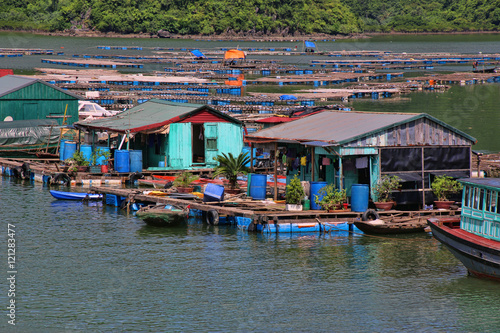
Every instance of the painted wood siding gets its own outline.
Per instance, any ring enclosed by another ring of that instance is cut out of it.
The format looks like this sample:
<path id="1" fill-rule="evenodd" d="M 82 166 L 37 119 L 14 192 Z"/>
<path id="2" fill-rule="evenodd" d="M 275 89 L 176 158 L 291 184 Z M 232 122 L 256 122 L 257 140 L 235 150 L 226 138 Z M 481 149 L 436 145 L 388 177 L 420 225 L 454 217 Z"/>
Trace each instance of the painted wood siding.
<path id="1" fill-rule="evenodd" d="M 228 123 L 217 123 L 218 128 L 219 138 L 217 145 L 219 152 L 231 153 L 235 156 L 237 156 L 242 152 L 243 146 L 243 139 L 242 128 L 240 125 L 227 122 Z"/>
<path id="2" fill-rule="evenodd" d="M 362 147 L 373 146 L 377 147 L 404 146 L 418 146 L 437 145 L 441 146 L 445 145 L 466 146 L 473 144 L 471 141 L 455 132 L 451 131 L 447 128 L 426 118 L 423 118 L 416 121 L 409 122 L 353 141 L 344 145 L 346 147 Z"/>
<path id="3" fill-rule="evenodd" d="M 191 123 L 175 123 L 170 125 L 170 130 L 168 144 L 168 149 L 170 164 L 171 168 L 182 169 L 186 169 L 190 167 L 192 163 L 192 154 Z"/>
<path id="4" fill-rule="evenodd" d="M 78 99 L 44 84 L 37 82 L 6 95 L 0 98 L 0 121 L 4 121 L 5 117 L 10 116 L 15 120 L 38 119 L 47 119 L 47 116 L 54 115 L 64 115 L 66 105 L 68 106 L 67 111 L 67 124 L 71 124 L 78 121 Z M 59 124 L 62 124 L 62 118 L 55 118 Z"/>

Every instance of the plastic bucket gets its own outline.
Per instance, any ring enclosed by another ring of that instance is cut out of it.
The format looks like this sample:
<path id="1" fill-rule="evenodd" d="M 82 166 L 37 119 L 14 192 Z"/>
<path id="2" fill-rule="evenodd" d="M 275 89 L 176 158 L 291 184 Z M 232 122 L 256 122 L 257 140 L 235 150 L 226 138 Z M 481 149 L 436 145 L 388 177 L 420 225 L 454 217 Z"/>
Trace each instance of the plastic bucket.
<path id="1" fill-rule="evenodd" d="M 163 161 L 159 161 L 158 163 L 158 167 L 163 168 L 165 167 L 165 162 Z"/>
<path id="2" fill-rule="evenodd" d="M 107 161 L 106 157 L 102 156 L 99 156 L 96 161 L 96 165 L 107 165 Z M 98 152 L 98 150 L 105 152 L 109 152 L 109 147 L 96 147 L 96 155 Z"/>
<path id="3" fill-rule="evenodd" d="M 80 147 L 80 151 L 84 159 L 87 160 L 90 164 L 91 160 L 92 150 L 92 146 L 90 145 L 83 145 L 83 143 Z"/>
<path id="4" fill-rule="evenodd" d="M 59 152 L 61 162 L 63 159 L 64 161 L 64 152 L 65 142 L 68 140 L 61 140 L 60 143 L 60 147 Z"/>
<path id="5" fill-rule="evenodd" d="M 115 170 L 117 172 L 130 172 L 130 155 L 128 150 L 115 150 L 114 154 Z"/>
<path id="6" fill-rule="evenodd" d="M 310 185 L 310 195 L 311 193 L 310 200 L 310 206 L 312 210 L 320 210 L 322 209 L 320 205 L 316 204 L 316 196 L 318 196 L 318 200 L 321 200 L 323 197 L 323 195 L 319 195 L 319 191 L 328 184 L 326 183 L 328 182 L 311 182 Z"/>
<path id="7" fill-rule="evenodd" d="M 351 211 L 356 212 L 365 212 L 368 208 L 369 190 L 369 186 L 365 184 L 353 184 L 351 188 Z"/>
<path id="8" fill-rule="evenodd" d="M 77 146 L 76 142 L 74 142 L 66 141 L 64 147 L 64 155 L 63 160 L 65 160 L 73 157 L 73 155 L 76 151 Z"/>
<path id="9" fill-rule="evenodd" d="M 143 167 L 142 162 L 142 150 L 131 150 L 129 151 L 130 163 L 130 172 L 142 172 Z"/>
<path id="10" fill-rule="evenodd" d="M 265 200 L 266 196 L 267 179 L 267 175 L 256 174 L 252 174 L 251 176 L 250 191 L 250 196 L 255 200 Z"/>

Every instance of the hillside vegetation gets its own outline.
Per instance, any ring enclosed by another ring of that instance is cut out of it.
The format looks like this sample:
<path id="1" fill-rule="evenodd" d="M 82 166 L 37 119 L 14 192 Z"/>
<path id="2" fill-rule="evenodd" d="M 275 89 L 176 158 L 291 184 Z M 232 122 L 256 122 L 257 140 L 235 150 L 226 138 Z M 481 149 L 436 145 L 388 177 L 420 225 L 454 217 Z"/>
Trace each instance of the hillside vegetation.
<path id="1" fill-rule="evenodd" d="M 500 22 L 500 0 L 416 0 L 412 1 L 398 0 L 320 0 L 316 1 L 306 0 L 203 0 L 108 0 L 104 1 L 92 0 L 3 0 L 0 6 L 0 29 L 56 31 L 66 31 L 76 29 L 87 29 L 103 32 L 156 34 L 160 29 L 175 34 L 201 34 L 205 35 L 235 33 L 254 35 L 280 34 L 284 36 L 302 34 L 346 34 L 366 32 L 383 32 L 394 31 L 403 32 L 494 31 L 498 30 Z"/>

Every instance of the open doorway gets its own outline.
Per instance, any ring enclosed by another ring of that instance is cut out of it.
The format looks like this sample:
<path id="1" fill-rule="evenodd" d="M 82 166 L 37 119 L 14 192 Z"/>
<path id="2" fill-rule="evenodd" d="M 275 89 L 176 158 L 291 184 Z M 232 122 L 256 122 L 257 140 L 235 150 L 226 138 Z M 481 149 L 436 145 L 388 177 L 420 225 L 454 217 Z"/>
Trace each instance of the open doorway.
<path id="1" fill-rule="evenodd" d="M 192 124 L 192 158 L 193 164 L 205 164 L 205 148 L 204 131 L 203 124 Z"/>

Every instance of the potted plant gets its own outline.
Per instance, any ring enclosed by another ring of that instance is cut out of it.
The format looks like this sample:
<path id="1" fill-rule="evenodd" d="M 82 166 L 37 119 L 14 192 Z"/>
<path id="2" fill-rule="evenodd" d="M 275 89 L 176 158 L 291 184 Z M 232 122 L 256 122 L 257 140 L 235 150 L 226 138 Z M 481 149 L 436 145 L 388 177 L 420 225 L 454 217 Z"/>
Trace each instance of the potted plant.
<path id="1" fill-rule="evenodd" d="M 401 183 L 400 185 L 401 179 L 397 176 L 388 176 L 384 175 L 373 188 L 377 201 L 374 201 L 375 206 L 379 209 L 388 210 L 392 208 L 395 202 L 392 199 L 392 193 L 393 191 L 401 188 Z"/>
<path id="2" fill-rule="evenodd" d="M 247 175 L 250 171 L 250 168 L 246 166 L 249 162 L 250 158 L 247 153 L 241 153 L 236 157 L 233 156 L 231 152 L 227 154 L 223 153 L 213 158 L 218 162 L 218 166 L 214 168 L 213 176 L 214 178 L 222 174 L 228 181 L 229 185 L 229 192 L 226 188 L 226 193 L 237 193 L 240 191 L 238 187 L 237 181 L 237 177 L 241 174 Z"/>
<path id="3" fill-rule="evenodd" d="M 65 163 L 69 165 L 69 171 L 72 172 L 84 172 L 88 171 L 89 161 L 86 159 L 81 151 L 75 151 L 71 158 L 65 160 Z"/>
<path id="4" fill-rule="evenodd" d="M 449 209 L 454 202 L 449 200 L 449 196 L 462 190 L 462 185 L 451 177 L 444 175 L 435 178 L 431 184 L 431 188 L 434 194 L 437 198 L 435 202 L 436 208 Z"/>
<path id="5" fill-rule="evenodd" d="M 286 187 L 286 210 L 291 211 L 302 211 L 302 201 L 305 196 L 305 192 L 299 179 L 296 174 Z"/>
<path id="6" fill-rule="evenodd" d="M 335 185 L 333 183 L 325 186 L 318 191 L 318 195 L 315 195 L 314 199 L 316 204 L 322 207 L 322 209 L 329 211 L 338 210 L 343 208 L 343 203 L 347 202 L 347 195 L 345 189 L 340 190 L 336 189 Z"/>
<path id="7" fill-rule="evenodd" d="M 183 171 L 179 174 L 178 174 L 173 182 L 173 186 L 175 186 L 180 193 L 188 193 L 193 192 L 193 187 L 190 186 L 193 182 L 199 179 L 199 176 L 193 174 L 187 171 Z"/>
<path id="8" fill-rule="evenodd" d="M 96 173 L 107 172 L 107 165 L 109 158 L 111 154 L 108 150 L 98 148 L 91 154 L 90 159 L 90 172 L 92 173 Z M 97 165 L 97 161 L 102 157 L 104 163 L 103 165 L 99 165 Z M 103 166 L 104 165 L 105 167 L 104 169 Z"/>

